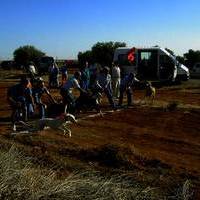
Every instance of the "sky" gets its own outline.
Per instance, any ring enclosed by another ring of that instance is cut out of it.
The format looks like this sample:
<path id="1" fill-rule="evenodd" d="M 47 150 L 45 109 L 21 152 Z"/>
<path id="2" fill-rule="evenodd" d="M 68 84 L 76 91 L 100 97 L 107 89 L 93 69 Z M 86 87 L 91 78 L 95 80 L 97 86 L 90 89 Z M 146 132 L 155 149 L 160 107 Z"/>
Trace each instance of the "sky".
<path id="1" fill-rule="evenodd" d="M 92 46 L 98 42 L 105 42 L 112 41 L 125 42 L 127 46 L 146 47 L 157 45 L 171 49 L 178 55 L 185 53 L 190 49 L 200 50 L 200 0 L 0 0 L 0 59 L 12 59 L 14 50 L 20 46 L 29 45 L 33 45 L 47 54 L 56 58 L 63 59 L 76 59 L 79 52 L 90 50 Z"/>

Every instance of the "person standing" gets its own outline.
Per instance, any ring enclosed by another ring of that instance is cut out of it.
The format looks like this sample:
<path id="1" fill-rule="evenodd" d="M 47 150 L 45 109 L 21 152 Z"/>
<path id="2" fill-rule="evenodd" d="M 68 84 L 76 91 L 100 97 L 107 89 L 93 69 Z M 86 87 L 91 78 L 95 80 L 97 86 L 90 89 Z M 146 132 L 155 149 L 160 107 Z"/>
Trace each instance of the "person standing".
<path id="1" fill-rule="evenodd" d="M 114 63 L 114 65 L 113 65 L 111 74 L 112 78 L 112 84 L 113 94 L 113 98 L 119 98 L 120 92 L 120 78 L 121 80 L 120 75 L 120 68 L 118 64 L 119 63 Z"/>
<path id="2" fill-rule="evenodd" d="M 31 62 L 33 61 L 29 62 L 28 67 L 28 72 L 30 76 L 30 77 L 32 80 L 36 78 L 35 77 L 37 74 L 36 68 L 33 62 Z"/>
<path id="3" fill-rule="evenodd" d="M 50 65 L 49 70 L 49 88 L 57 88 L 59 85 L 59 79 L 58 81 L 59 73 L 59 69 L 56 64 L 57 63 L 52 63 L 54 64 Z"/>
<path id="4" fill-rule="evenodd" d="M 120 89 L 120 94 L 118 106 L 122 106 L 123 100 L 123 96 L 125 91 L 127 95 L 127 105 L 130 106 L 131 106 L 133 102 L 132 93 L 132 89 L 133 85 L 137 82 L 139 82 L 139 80 L 135 77 L 134 73 L 131 73 L 127 75 L 121 80 Z"/>
<path id="5" fill-rule="evenodd" d="M 67 82 L 68 78 L 68 74 L 67 65 L 67 61 L 64 66 L 62 66 L 60 71 L 61 71 L 62 78 L 61 76 L 62 79 L 61 82 L 61 86 L 62 86 Z"/>
<path id="6" fill-rule="evenodd" d="M 115 109 L 116 108 L 115 103 L 113 99 L 112 92 L 111 79 L 111 75 L 109 73 L 110 70 L 107 66 L 105 67 L 101 70 L 99 75 L 97 77 L 97 82 L 102 88 L 102 89 L 106 95 L 111 106 L 111 107 Z"/>
<path id="7" fill-rule="evenodd" d="M 89 63 L 87 62 L 86 61 L 85 65 L 81 71 L 81 74 L 80 85 L 82 89 L 87 90 L 89 89 L 90 80 L 90 76 Z"/>

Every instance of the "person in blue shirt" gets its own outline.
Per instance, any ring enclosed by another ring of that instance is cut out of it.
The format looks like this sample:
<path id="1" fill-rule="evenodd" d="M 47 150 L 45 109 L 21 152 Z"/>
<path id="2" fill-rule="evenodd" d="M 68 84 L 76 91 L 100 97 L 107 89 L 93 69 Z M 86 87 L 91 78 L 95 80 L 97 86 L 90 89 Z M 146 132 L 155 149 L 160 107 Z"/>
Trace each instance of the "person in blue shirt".
<path id="1" fill-rule="evenodd" d="M 122 106 L 123 100 L 123 96 L 125 91 L 127 95 L 127 102 L 128 106 L 131 106 L 133 101 L 132 96 L 132 89 L 133 85 L 137 82 L 139 82 L 139 80 L 135 77 L 134 73 L 130 73 L 130 74 L 123 76 L 125 77 L 121 80 L 120 87 L 120 94 L 118 106 Z"/>
<path id="2" fill-rule="evenodd" d="M 87 90 L 89 89 L 90 81 L 90 74 L 89 65 L 87 61 L 85 65 L 83 68 L 82 70 L 81 68 L 81 74 L 80 85 L 82 89 Z"/>
<path id="3" fill-rule="evenodd" d="M 34 110 L 34 104 L 32 95 L 32 91 L 30 81 L 25 77 L 21 77 L 20 83 L 15 85 L 8 89 L 7 95 L 7 99 L 12 109 L 11 119 L 14 132 L 15 130 L 16 132 L 16 122 L 20 120 L 21 117 L 23 121 L 27 121 L 29 117 L 33 114 Z M 23 115 L 21 116 L 20 117 L 20 112 Z"/>
<path id="4" fill-rule="evenodd" d="M 47 94 L 47 95 L 50 99 L 52 102 L 53 103 L 55 104 L 56 102 L 52 96 L 51 95 L 47 88 L 45 87 L 44 80 L 42 78 L 38 78 L 38 80 L 36 80 L 37 84 L 36 85 L 34 89 L 33 87 L 33 95 L 35 103 L 39 108 L 39 115 L 41 119 L 44 118 L 45 118 L 45 112 L 46 106 L 42 101 L 42 96 L 43 94 Z"/>
<path id="5" fill-rule="evenodd" d="M 49 88 L 57 88 L 59 85 L 59 79 L 58 81 L 59 75 L 59 69 L 56 64 L 57 63 L 52 63 L 54 64 L 50 65 L 49 70 Z"/>

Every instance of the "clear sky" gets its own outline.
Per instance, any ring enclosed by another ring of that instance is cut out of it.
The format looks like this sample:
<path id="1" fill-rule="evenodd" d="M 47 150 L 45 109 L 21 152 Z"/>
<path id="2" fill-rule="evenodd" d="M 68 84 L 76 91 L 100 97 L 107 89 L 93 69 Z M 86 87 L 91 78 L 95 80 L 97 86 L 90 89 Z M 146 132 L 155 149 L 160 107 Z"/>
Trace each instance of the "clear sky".
<path id="1" fill-rule="evenodd" d="M 27 45 L 33 45 L 49 55 L 60 58 L 76 58 L 79 51 L 89 50 L 95 43 L 100 42 L 115 41 L 126 42 L 128 46 L 150 46 L 157 45 L 174 50 L 176 54 L 181 55 L 186 52 L 191 48 L 195 50 L 200 49 L 200 0 L 0 0 L 0 59 L 12 58 L 13 51 L 20 46 Z"/>

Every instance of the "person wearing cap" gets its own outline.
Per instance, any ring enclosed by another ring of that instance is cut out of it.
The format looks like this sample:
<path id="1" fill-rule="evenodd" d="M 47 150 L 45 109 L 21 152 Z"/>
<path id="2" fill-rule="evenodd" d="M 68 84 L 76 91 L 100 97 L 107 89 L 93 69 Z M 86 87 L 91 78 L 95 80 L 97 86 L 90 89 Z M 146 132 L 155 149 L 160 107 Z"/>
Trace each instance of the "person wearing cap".
<path id="1" fill-rule="evenodd" d="M 97 81 L 98 83 L 102 88 L 107 97 L 109 102 L 112 107 L 113 108 L 117 107 L 115 105 L 115 103 L 113 99 L 112 92 L 111 79 L 111 75 L 109 73 L 110 70 L 107 66 L 105 67 L 101 70 L 99 75 L 97 77 Z"/>
<path id="2" fill-rule="evenodd" d="M 131 106 L 133 101 L 132 96 L 132 89 L 133 85 L 137 82 L 139 82 L 139 80 L 135 77 L 134 73 L 131 73 L 127 75 L 121 80 L 120 89 L 120 94 L 118 106 L 122 106 L 123 100 L 123 96 L 125 91 L 127 95 L 127 105 L 130 106 Z"/>
<path id="3" fill-rule="evenodd" d="M 76 89 L 80 91 L 81 92 L 85 93 L 86 91 L 83 89 L 81 87 L 79 83 L 79 82 L 81 78 L 81 73 L 80 71 L 76 71 L 73 76 L 69 79 L 68 80 L 61 88 L 60 93 L 63 99 L 63 104 L 65 105 L 65 109 L 64 111 L 66 114 L 67 110 L 67 108 L 70 113 L 74 113 L 75 111 L 76 104 L 75 101 L 76 99 L 74 95 L 73 94 L 73 90 Z"/>
<path id="4" fill-rule="evenodd" d="M 14 132 L 15 130 L 16 132 L 16 122 L 20 120 L 21 117 L 23 121 L 27 121 L 29 117 L 33 114 L 34 111 L 33 106 L 34 108 L 34 103 L 33 101 L 31 85 L 29 80 L 25 77 L 21 77 L 20 83 L 17 84 L 8 89 L 7 94 L 7 99 L 12 109 L 11 119 Z M 20 116 L 20 110 L 22 114 L 22 116 Z"/>
<path id="5" fill-rule="evenodd" d="M 42 95 L 44 94 L 48 94 L 46 95 L 50 98 L 51 102 L 55 104 L 56 102 L 52 96 L 49 91 L 46 87 L 43 79 L 41 77 L 36 80 L 36 85 L 33 89 L 33 95 L 35 104 L 38 106 L 39 110 L 39 116 L 41 119 L 45 118 L 45 112 L 46 106 L 42 101 Z"/>

